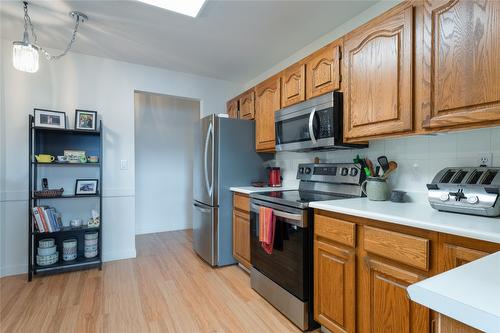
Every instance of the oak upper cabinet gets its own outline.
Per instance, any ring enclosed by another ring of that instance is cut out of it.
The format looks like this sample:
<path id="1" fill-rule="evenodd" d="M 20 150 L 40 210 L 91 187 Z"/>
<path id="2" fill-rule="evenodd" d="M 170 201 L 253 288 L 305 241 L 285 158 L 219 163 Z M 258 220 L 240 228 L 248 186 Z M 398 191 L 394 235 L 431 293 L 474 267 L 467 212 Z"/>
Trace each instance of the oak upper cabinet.
<path id="1" fill-rule="evenodd" d="M 239 115 L 240 119 L 245 119 L 250 120 L 254 119 L 255 115 L 255 99 L 254 90 L 252 89 L 245 92 L 239 96 Z"/>
<path id="2" fill-rule="evenodd" d="M 227 102 L 227 114 L 228 114 L 230 118 L 234 118 L 237 119 L 238 117 L 238 99 L 236 98 Z"/>
<path id="3" fill-rule="evenodd" d="M 315 215 L 314 257 L 314 318 L 331 332 L 355 332 L 356 314 L 355 308 L 356 302 L 355 296 L 356 280 L 355 271 L 356 267 L 355 260 L 354 240 L 355 224 L 338 220 L 320 215 Z"/>
<path id="4" fill-rule="evenodd" d="M 244 267 L 250 268 L 251 264 L 250 249 L 250 223 L 249 200 L 249 196 L 238 193 L 234 193 L 233 196 L 233 257 L 241 263 Z"/>
<path id="5" fill-rule="evenodd" d="M 342 40 L 340 40 L 332 43 L 315 52 L 306 59 L 306 98 L 309 99 L 323 94 L 332 91 L 340 89 L 340 83 L 341 79 L 340 74 Z"/>
<path id="6" fill-rule="evenodd" d="M 305 95 L 306 82 L 305 84 L 306 76 L 305 69 L 306 67 L 304 63 L 297 63 L 287 68 L 282 72 L 281 83 L 281 94 L 282 98 L 281 103 L 283 108 L 297 103 L 305 100 L 306 94 Z"/>
<path id="7" fill-rule="evenodd" d="M 479 125 L 500 123 L 500 1 L 474 0 L 435 0 L 425 1 L 424 10 L 422 80 L 423 100 L 421 105 L 423 118 L 422 127 L 431 129 L 450 126 Z"/>
<path id="8" fill-rule="evenodd" d="M 413 8 L 411 3 L 404 3 L 391 10 L 345 36 L 344 40 L 343 71 L 342 88 L 344 92 L 344 137 L 346 141 L 354 141 L 374 137 L 412 131 L 413 127 L 412 102 L 413 18 Z"/>
<path id="9" fill-rule="evenodd" d="M 275 150 L 275 127 L 274 120 L 275 112 L 280 109 L 281 88 L 280 83 L 281 81 L 279 75 L 272 77 L 261 83 L 255 87 L 256 102 L 255 104 L 256 114 L 255 118 L 256 124 L 255 128 L 256 134 L 256 151 L 268 152 Z"/>
<path id="10" fill-rule="evenodd" d="M 430 239 L 365 225 L 360 230 L 360 237 L 361 241 L 359 266 L 361 274 L 359 287 L 360 298 L 359 311 L 361 328 L 359 332 L 428 332 L 430 328 L 431 318 L 429 309 L 414 302 L 409 299 L 406 289 L 409 285 L 415 283 L 428 277 L 430 268 Z"/>

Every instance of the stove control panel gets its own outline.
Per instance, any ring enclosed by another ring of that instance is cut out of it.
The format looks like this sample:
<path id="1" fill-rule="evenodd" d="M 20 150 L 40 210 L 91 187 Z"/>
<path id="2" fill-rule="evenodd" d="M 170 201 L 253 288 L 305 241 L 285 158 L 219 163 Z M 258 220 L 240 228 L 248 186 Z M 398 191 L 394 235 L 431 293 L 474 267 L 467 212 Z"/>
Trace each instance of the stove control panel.
<path id="1" fill-rule="evenodd" d="M 302 181 L 307 181 L 331 183 L 354 184 L 360 184 L 365 179 L 362 176 L 361 167 L 359 164 L 351 163 L 321 163 L 319 164 L 300 164 L 298 167 L 297 176 L 296 178 Z"/>

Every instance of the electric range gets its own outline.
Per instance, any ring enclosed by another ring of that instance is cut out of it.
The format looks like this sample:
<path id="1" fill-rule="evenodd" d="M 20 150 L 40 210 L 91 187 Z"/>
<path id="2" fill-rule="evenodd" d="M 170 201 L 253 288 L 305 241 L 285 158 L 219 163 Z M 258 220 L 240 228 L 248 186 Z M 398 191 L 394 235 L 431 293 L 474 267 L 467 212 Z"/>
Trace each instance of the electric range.
<path id="1" fill-rule="evenodd" d="M 324 163 L 322 164 L 299 164 L 297 172 L 297 177 L 300 181 L 298 190 L 291 190 L 254 193 L 250 195 L 251 263 L 251 286 L 255 290 L 302 330 L 310 330 L 318 326 L 313 317 L 313 231 L 314 227 L 313 218 L 313 209 L 309 209 L 309 203 L 315 201 L 323 201 L 362 197 L 361 184 L 365 178 L 359 164 L 345 163 Z M 276 219 L 273 250 L 271 254 L 267 254 L 262 248 L 259 240 L 259 215 L 262 207 L 271 208 Z"/>

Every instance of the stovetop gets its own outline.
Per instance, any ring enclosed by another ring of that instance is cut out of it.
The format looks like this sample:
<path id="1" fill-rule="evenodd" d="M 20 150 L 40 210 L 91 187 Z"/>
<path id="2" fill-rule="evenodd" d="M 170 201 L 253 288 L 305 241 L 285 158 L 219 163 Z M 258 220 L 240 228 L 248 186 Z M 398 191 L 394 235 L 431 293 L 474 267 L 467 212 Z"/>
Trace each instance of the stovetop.
<path id="1" fill-rule="evenodd" d="M 320 192 L 314 191 L 288 190 L 283 191 L 261 192 L 251 194 L 251 197 L 254 198 L 275 203 L 302 209 L 308 208 L 310 202 L 319 201 L 324 201 L 342 199 L 350 198 L 352 196 L 348 196 L 330 193 Z"/>

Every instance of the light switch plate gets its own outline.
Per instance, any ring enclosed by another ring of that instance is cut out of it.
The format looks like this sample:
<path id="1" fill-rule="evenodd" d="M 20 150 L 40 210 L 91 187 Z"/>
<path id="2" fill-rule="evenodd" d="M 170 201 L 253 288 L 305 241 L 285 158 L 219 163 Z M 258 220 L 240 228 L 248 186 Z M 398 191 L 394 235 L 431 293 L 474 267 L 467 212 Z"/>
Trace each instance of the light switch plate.
<path id="1" fill-rule="evenodd" d="M 128 160 L 121 160 L 120 163 L 120 170 L 128 170 Z"/>

